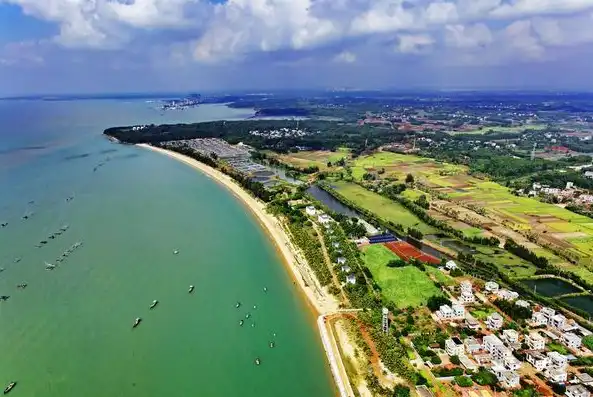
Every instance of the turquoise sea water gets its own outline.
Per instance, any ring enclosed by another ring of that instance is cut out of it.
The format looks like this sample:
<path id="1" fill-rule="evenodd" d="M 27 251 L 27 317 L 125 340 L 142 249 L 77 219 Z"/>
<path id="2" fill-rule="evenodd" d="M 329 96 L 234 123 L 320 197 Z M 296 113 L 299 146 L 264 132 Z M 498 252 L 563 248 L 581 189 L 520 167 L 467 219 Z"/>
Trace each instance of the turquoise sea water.
<path id="1" fill-rule="evenodd" d="M 18 383 L 10 395 L 55 397 L 104 396 L 307 396 L 322 397 L 335 395 L 331 378 L 311 314 L 268 238 L 247 209 L 225 189 L 198 172 L 167 157 L 140 148 L 110 143 L 99 134 L 106 126 L 247 117 L 247 113 L 218 106 L 205 106 L 190 111 L 161 114 L 142 102 L 84 101 L 76 102 L 0 102 L 0 223 L 9 222 L 0 233 L 0 295 L 10 295 L 9 300 L 0 303 L 0 387 L 15 379 Z M 79 240 L 84 243 L 53 271 L 45 270 L 44 261 L 54 263 L 62 252 Z M 67 223 L 68 230 L 51 241 L 48 236 Z M 134 318 L 141 317 L 144 321 L 132 331 Z M 156 309 L 148 310 L 152 300 L 160 300 Z M 42 239 L 49 242 L 40 248 L 34 248 Z M 187 293 L 190 284 L 196 286 L 194 294 Z M 260 358 L 261 366 L 253 364 L 256 357 Z M 15 287 L 27 282 L 25 290 Z"/>

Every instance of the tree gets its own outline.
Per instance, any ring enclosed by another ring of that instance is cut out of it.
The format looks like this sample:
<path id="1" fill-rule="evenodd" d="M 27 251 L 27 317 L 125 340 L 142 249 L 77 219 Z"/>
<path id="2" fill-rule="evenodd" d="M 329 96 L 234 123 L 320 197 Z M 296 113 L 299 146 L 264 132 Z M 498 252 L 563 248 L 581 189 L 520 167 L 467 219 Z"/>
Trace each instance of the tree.
<path id="1" fill-rule="evenodd" d="M 412 174 L 407 174 L 405 180 L 405 182 L 410 184 L 414 183 L 414 178 Z"/>
<path id="2" fill-rule="evenodd" d="M 456 365 L 460 365 L 461 363 L 460 358 L 456 355 L 452 355 L 450 359 L 451 363 L 455 364 Z"/>
<path id="3" fill-rule="evenodd" d="M 431 357 L 431 363 L 437 365 L 441 364 L 442 362 L 441 358 L 437 355 Z"/>
<path id="4" fill-rule="evenodd" d="M 390 260 L 387 264 L 387 267 L 395 268 L 404 267 L 408 265 L 409 264 L 405 261 L 401 259 L 392 259 L 394 260 Z"/>
<path id="5" fill-rule="evenodd" d="M 333 167 L 332 166 L 332 165 L 331 161 L 328 161 L 327 166 L 329 168 Z"/>
<path id="6" fill-rule="evenodd" d="M 463 271 L 458 268 L 454 268 L 450 273 L 451 276 L 454 277 L 459 277 L 464 275 Z"/>
<path id="7" fill-rule="evenodd" d="M 410 388 L 404 385 L 398 385 L 394 388 L 393 397 L 409 397 L 410 395 Z"/>
<path id="8" fill-rule="evenodd" d="M 593 350 L 593 335 L 588 335 L 582 339 L 582 344 L 586 346 L 588 349 Z"/>
<path id="9" fill-rule="evenodd" d="M 455 376 L 454 381 L 455 379 L 456 384 L 460 386 L 461 387 L 470 387 L 474 384 L 473 383 L 472 379 L 466 376 Z"/>
<path id="10" fill-rule="evenodd" d="M 438 296 L 436 295 L 429 298 L 428 298 L 427 302 L 427 306 L 431 311 L 435 311 L 439 309 L 441 305 L 451 305 L 451 301 L 445 297 L 443 296 Z"/>

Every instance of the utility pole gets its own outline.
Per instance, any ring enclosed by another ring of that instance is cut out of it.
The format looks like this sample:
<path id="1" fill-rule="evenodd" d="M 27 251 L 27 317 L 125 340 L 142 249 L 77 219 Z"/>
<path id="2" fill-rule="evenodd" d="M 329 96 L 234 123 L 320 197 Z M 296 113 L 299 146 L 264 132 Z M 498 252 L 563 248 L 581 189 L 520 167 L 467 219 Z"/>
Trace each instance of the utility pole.
<path id="1" fill-rule="evenodd" d="M 534 143 L 533 148 L 531 154 L 531 161 L 534 161 L 535 157 L 535 152 L 537 144 L 538 143 Z"/>

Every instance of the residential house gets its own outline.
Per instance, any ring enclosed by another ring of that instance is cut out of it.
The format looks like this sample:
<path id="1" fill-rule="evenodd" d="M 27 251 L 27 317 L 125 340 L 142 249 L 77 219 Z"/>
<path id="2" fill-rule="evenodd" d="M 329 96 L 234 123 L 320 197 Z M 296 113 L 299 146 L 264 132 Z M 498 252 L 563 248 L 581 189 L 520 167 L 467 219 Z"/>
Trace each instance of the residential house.
<path id="1" fill-rule="evenodd" d="M 550 381 L 556 383 L 562 383 L 566 382 L 567 378 L 567 373 L 565 368 L 549 367 L 544 371 L 544 376 Z"/>
<path id="2" fill-rule="evenodd" d="M 480 351 L 472 354 L 472 355 L 474 359 L 478 364 L 478 365 L 483 366 L 488 364 L 492 362 L 492 357 L 490 353 L 484 351 Z"/>
<path id="3" fill-rule="evenodd" d="M 466 338 L 464 342 L 465 348 L 467 352 L 467 353 L 472 354 L 475 352 L 479 351 L 482 349 L 482 345 L 475 337 L 471 336 L 467 338 Z"/>
<path id="4" fill-rule="evenodd" d="M 589 178 L 593 178 L 593 171 L 586 171 L 584 174 L 585 177 Z"/>
<path id="5" fill-rule="evenodd" d="M 454 270 L 458 268 L 457 264 L 454 261 L 450 260 L 446 262 L 445 267 L 448 271 Z"/>
<path id="6" fill-rule="evenodd" d="M 550 324 L 552 317 L 556 314 L 554 309 L 546 307 L 543 307 L 540 311 L 545 317 L 547 319 L 547 323 Z"/>
<path id="7" fill-rule="evenodd" d="M 340 247 L 340 243 L 338 242 L 333 242 L 332 244 L 333 248 L 338 248 Z"/>
<path id="8" fill-rule="evenodd" d="M 473 303 L 475 300 L 474 294 L 470 291 L 462 291 L 462 292 L 458 299 L 462 304 L 466 304 Z"/>
<path id="9" fill-rule="evenodd" d="M 328 225 L 332 220 L 332 219 L 329 215 L 320 213 L 318 216 L 318 222 L 324 225 Z"/>
<path id="10" fill-rule="evenodd" d="M 585 372 L 581 372 L 583 373 L 578 373 L 577 372 L 576 377 L 582 384 L 587 385 L 593 385 L 593 376 L 592 376 Z"/>
<path id="11" fill-rule="evenodd" d="M 517 299 L 520 295 L 516 292 L 505 289 L 499 289 L 496 293 L 497 297 L 500 299 L 507 300 L 509 301 Z"/>
<path id="12" fill-rule="evenodd" d="M 486 336 L 483 339 L 483 348 L 487 351 L 491 353 L 494 351 L 495 347 L 499 345 L 503 346 L 503 342 L 495 335 L 491 334 Z"/>
<path id="13" fill-rule="evenodd" d="M 307 206 L 305 212 L 306 210 L 306 214 L 310 216 L 315 216 L 317 212 L 316 208 L 313 206 Z"/>
<path id="14" fill-rule="evenodd" d="M 503 365 L 506 369 L 511 370 L 515 370 L 520 368 L 521 364 L 519 360 L 515 358 L 510 349 L 504 345 L 502 341 L 495 335 L 491 334 L 484 337 L 483 340 L 484 349 L 488 351 L 491 355 L 493 361 L 500 365 Z"/>
<path id="15" fill-rule="evenodd" d="M 518 332 L 512 329 L 506 329 L 508 330 L 504 330 L 502 334 L 502 338 L 509 344 L 514 344 L 518 342 L 519 336 Z"/>
<path id="16" fill-rule="evenodd" d="M 536 313 L 535 310 L 532 314 L 532 318 L 531 319 L 532 323 L 533 323 L 538 326 L 547 324 L 547 318 L 545 314 L 541 311 L 537 311 Z"/>
<path id="17" fill-rule="evenodd" d="M 496 293 L 499 289 L 499 284 L 493 281 L 490 281 L 485 283 L 485 290 L 490 293 Z"/>
<path id="18" fill-rule="evenodd" d="M 571 332 L 565 332 L 564 334 L 563 332 L 561 339 L 564 344 L 568 347 L 570 348 L 577 349 L 581 347 L 582 341 L 580 337 L 575 334 Z"/>
<path id="19" fill-rule="evenodd" d="M 454 337 L 447 339 L 445 343 L 445 350 L 449 356 L 460 356 L 464 354 L 464 346 L 461 340 L 457 337 Z"/>
<path id="20" fill-rule="evenodd" d="M 337 261 L 338 265 L 342 265 L 346 264 L 346 258 L 344 257 L 338 257 L 336 261 Z"/>
<path id="21" fill-rule="evenodd" d="M 520 380 L 519 376 L 515 371 L 509 370 L 502 366 L 498 365 L 494 365 L 491 369 L 497 378 L 500 384 L 505 388 L 514 388 L 520 386 Z"/>
<path id="22" fill-rule="evenodd" d="M 441 318 L 442 319 L 450 319 L 454 317 L 452 308 L 448 305 L 442 305 L 437 312 L 437 316 Z"/>
<path id="23" fill-rule="evenodd" d="M 493 330 L 497 330 L 501 328 L 502 328 L 504 321 L 502 317 L 498 312 L 493 313 L 487 317 L 486 324 L 488 329 Z"/>
<path id="24" fill-rule="evenodd" d="M 551 351 L 553 352 L 548 352 L 547 355 L 550 360 L 550 364 L 552 367 L 565 368 L 568 366 L 568 362 L 567 357 L 555 351 Z"/>
<path id="25" fill-rule="evenodd" d="M 585 386 L 581 385 L 570 385 L 572 386 L 567 386 L 566 389 L 565 396 L 570 397 L 589 397 L 592 395 L 589 391 Z"/>
<path id="26" fill-rule="evenodd" d="M 515 305 L 520 307 L 529 308 L 530 306 L 529 302 L 528 302 L 524 300 L 517 300 L 515 303 Z"/>
<path id="27" fill-rule="evenodd" d="M 470 359 L 466 356 L 464 355 L 460 355 L 459 358 L 461 363 L 464 368 L 470 371 L 474 371 L 478 369 L 478 366 Z"/>
<path id="28" fill-rule="evenodd" d="M 346 278 L 346 282 L 350 284 L 356 284 L 356 276 L 353 274 L 348 274 Z"/>
<path id="29" fill-rule="evenodd" d="M 551 319 L 549 323 L 549 325 L 550 325 L 556 328 L 561 329 L 566 325 L 566 317 L 561 314 L 555 314 Z"/>
<path id="30" fill-rule="evenodd" d="M 451 307 L 453 311 L 454 318 L 463 318 L 465 315 L 465 308 L 461 305 L 457 304 L 453 304 Z"/>
<path id="31" fill-rule="evenodd" d="M 531 332 L 525 339 L 526 344 L 528 345 L 530 349 L 535 350 L 543 350 L 545 347 L 545 338 L 538 333 L 534 332 Z"/>
<path id="32" fill-rule="evenodd" d="M 465 318 L 465 322 L 467 327 L 473 330 L 477 330 L 480 329 L 480 322 L 472 316 L 470 315 L 472 314 L 467 314 Z"/>
<path id="33" fill-rule="evenodd" d="M 350 273 L 351 269 L 348 265 L 345 265 L 341 267 L 341 271 L 346 273 Z"/>
<path id="34" fill-rule="evenodd" d="M 466 280 L 465 280 L 460 283 L 461 292 L 473 293 L 472 285 L 470 281 Z"/>
<path id="35" fill-rule="evenodd" d="M 545 370 L 549 365 L 550 361 L 548 357 L 540 351 L 531 350 L 526 353 L 526 361 L 530 363 L 536 370 L 541 372 Z"/>

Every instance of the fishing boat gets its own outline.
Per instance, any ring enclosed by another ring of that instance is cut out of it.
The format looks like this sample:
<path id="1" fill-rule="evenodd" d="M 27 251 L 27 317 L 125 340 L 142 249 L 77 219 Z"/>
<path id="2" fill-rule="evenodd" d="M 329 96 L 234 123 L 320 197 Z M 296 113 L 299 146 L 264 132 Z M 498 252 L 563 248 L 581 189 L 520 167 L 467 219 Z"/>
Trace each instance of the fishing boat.
<path id="1" fill-rule="evenodd" d="M 40 244 L 44 245 L 42 244 L 47 244 L 47 241 L 46 240 L 42 240 L 40 243 Z"/>
<path id="2" fill-rule="evenodd" d="M 15 258 L 13 262 L 15 263 L 15 264 L 20 262 L 21 260 L 20 256 L 19 258 Z"/>
<path id="3" fill-rule="evenodd" d="M 29 285 L 26 283 L 22 283 L 16 286 L 18 287 L 16 288 L 20 289 L 24 289 Z"/>
<path id="4" fill-rule="evenodd" d="M 10 297 L 11 296 L 3 295 L 1 296 L 0 297 L 0 301 L 7 301 Z"/>
<path id="5" fill-rule="evenodd" d="M 251 315 L 249 314 L 251 313 L 247 313 L 245 317 L 247 318 L 245 319 L 249 319 Z"/>
<path id="6" fill-rule="evenodd" d="M 133 328 L 132 326 L 133 330 L 135 328 L 141 323 L 142 319 L 140 318 L 136 318 L 133 324 Z"/>
<path id="7" fill-rule="evenodd" d="M 266 292 L 268 291 L 266 286 L 265 288 L 264 286 L 263 291 Z"/>
<path id="8" fill-rule="evenodd" d="M 8 384 L 9 385 L 5 387 L 3 394 L 7 394 L 15 387 L 17 382 L 12 382 Z"/>
<path id="9" fill-rule="evenodd" d="M 258 307 L 255 305 L 254 304 L 253 309 L 256 309 Z"/>
<path id="10" fill-rule="evenodd" d="M 242 305 L 241 304 L 240 302 L 237 302 L 235 307 L 238 308 Z"/>
<path id="11" fill-rule="evenodd" d="M 174 249 L 173 254 L 177 255 L 179 252 L 179 250 L 175 250 Z"/>
<path id="12" fill-rule="evenodd" d="M 193 292 L 195 287 L 192 285 L 190 285 L 188 292 L 191 293 Z"/>
<path id="13" fill-rule="evenodd" d="M 239 325 L 242 326 L 243 326 L 244 322 L 244 320 L 240 320 Z"/>
<path id="14" fill-rule="evenodd" d="M 156 307 L 158 303 L 158 300 L 153 300 L 152 304 L 150 305 L 150 309 L 152 309 Z"/>
<path id="15" fill-rule="evenodd" d="M 253 323 L 252 322 L 251 327 L 255 327 L 255 323 Z"/>
<path id="16" fill-rule="evenodd" d="M 51 270 L 55 269 L 56 266 L 47 262 L 45 262 L 45 266 L 46 270 Z"/>
<path id="17" fill-rule="evenodd" d="M 269 343 L 269 347 L 272 348 L 276 347 L 275 346 L 275 344 L 273 341 Z"/>
<path id="18" fill-rule="evenodd" d="M 8 222 L 5 222 L 1 224 L 1 228 L 2 226 L 3 228 L 7 226 L 8 224 Z"/>
<path id="19" fill-rule="evenodd" d="M 4 268 L 0 268 L 0 273 L 4 271 L 5 269 Z"/>
<path id="20" fill-rule="evenodd" d="M 255 360 L 255 364 L 257 365 L 261 365 L 259 364 L 261 363 L 259 358 L 256 358 Z"/>

